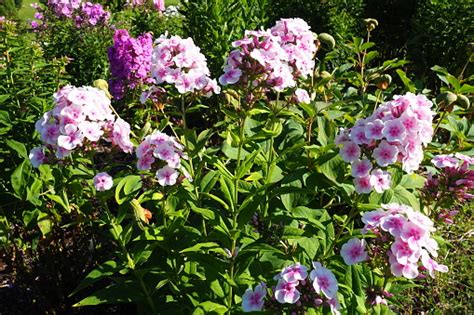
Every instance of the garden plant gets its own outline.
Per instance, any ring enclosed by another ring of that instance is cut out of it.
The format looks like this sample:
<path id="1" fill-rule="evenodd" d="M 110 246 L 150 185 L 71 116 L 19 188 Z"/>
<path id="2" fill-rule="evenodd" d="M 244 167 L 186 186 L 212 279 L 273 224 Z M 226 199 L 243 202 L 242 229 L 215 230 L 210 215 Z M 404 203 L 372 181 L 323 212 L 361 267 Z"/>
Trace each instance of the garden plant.
<path id="1" fill-rule="evenodd" d="M 372 18 L 358 19 L 366 2 L 357 0 L 346 24 L 331 15 L 328 32 L 343 29 L 351 38 L 323 32 L 315 33 L 303 18 L 284 16 L 285 6 L 278 1 L 186 1 L 171 7 L 160 0 L 140 0 L 88 2 L 77 0 L 49 0 L 33 6 L 37 13 L 27 25 L 10 17 L 0 19 L 0 136 L 0 248 L 0 267 L 5 274 L 0 291 L 0 313 L 237 314 L 250 311 L 262 314 L 395 314 L 427 311 L 465 313 L 472 311 L 472 275 L 470 271 L 474 185 L 473 73 L 474 47 L 464 47 L 464 62 L 451 74 L 452 65 L 432 65 L 427 69 L 437 82 L 413 78 L 410 61 L 403 58 L 383 59 L 372 39 L 383 22 Z M 20 296 L 23 306 L 8 306 L 8 299 Z"/>

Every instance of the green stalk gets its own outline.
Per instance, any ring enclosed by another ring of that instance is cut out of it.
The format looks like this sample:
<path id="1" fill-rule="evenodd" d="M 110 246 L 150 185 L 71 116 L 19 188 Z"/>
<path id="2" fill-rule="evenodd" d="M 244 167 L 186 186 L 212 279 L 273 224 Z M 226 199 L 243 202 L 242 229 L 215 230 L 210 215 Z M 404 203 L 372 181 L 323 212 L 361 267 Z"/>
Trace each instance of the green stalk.
<path id="1" fill-rule="evenodd" d="M 240 167 L 241 163 L 241 158 L 242 150 L 244 143 L 244 129 L 246 118 L 245 114 L 244 117 L 240 118 L 239 129 L 239 141 L 237 155 L 237 164 L 234 177 L 233 207 L 232 208 L 232 228 L 233 230 L 237 229 L 238 225 L 237 219 L 238 215 L 238 191 L 239 179 L 237 175 L 237 172 Z M 234 281 L 234 268 L 235 260 L 234 253 L 236 252 L 237 238 L 232 234 L 231 256 L 229 275 L 231 280 Z M 228 314 L 231 314 L 231 311 L 233 299 L 233 290 L 231 285 L 229 291 L 228 299 L 228 303 L 229 307 Z"/>

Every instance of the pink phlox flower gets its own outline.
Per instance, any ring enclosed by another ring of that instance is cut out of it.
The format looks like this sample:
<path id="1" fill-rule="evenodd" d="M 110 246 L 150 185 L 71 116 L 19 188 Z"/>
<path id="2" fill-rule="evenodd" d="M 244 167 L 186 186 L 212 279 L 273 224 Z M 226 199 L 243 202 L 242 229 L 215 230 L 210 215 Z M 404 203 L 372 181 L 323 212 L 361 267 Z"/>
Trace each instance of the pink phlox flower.
<path id="1" fill-rule="evenodd" d="M 306 279 L 308 275 L 306 266 L 300 265 L 300 263 L 296 263 L 296 264 L 291 265 L 283 269 L 280 275 L 282 279 L 286 281 L 287 282 L 293 282 Z"/>
<path id="2" fill-rule="evenodd" d="M 247 289 L 242 297 L 242 308 L 244 312 L 262 311 L 263 308 L 265 295 L 266 297 L 267 289 L 265 283 L 260 283 L 262 284 L 257 285 L 253 291 L 251 288 Z"/>
<path id="3" fill-rule="evenodd" d="M 152 154 L 146 154 L 138 158 L 137 164 L 137 168 L 140 170 L 150 170 L 152 165 L 155 161 L 155 159 Z"/>
<path id="4" fill-rule="evenodd" d="M 105 172 L 101 172 L 103 173 L 98 173 L 93 179 L 94 185 L 96 190 L 99 191 L 105 191 L 111 189 L 113 185 L 113 179 L 110 175 Z"/>
<path id="5" fill-rule="evenodd" d="M 379 226 L 383 218 L 387 216 L 388 214 L 389 213 L 381 209 L 380 209 L 372 211 L 366 212 L 362 215 L 362 222 L 367 225 L 369 225 L 375 227 Z"/>
<path id="6" fill-rule="evenodd" d="M 353 180 L 355 191 L 359 194 L 366 194 L 371 192 L 373 187 L 372 186 L 370 182 L 370 176 L 366 176 L 364 177 L 355 177 Z"/>
<path id="7" fill-rule="evenodd" d="M 121 148 L 123 152 L 127 153 L 131 153 L 133 150 L 133 145 L 130 140 L 130 125 L 122 119 L 118 118 L 115 122 L 113 128 L 112 135 L 113 139 L 113 143 L 117 145 Z"/>
<path id="8" fill-rule="evenodd" d="M 332 272 L 328 269 L 324 267 L 318 262 L 313 262 L 313 267 L 316 268 L 310 272 L 310 278 L 313 282 L 313 286 L 315 290 L 318 294 L 323 294 L 329 299 L 335 298 L 337 293 L 338 287 L 337 279 Z"/>
<path id="9" fill-rule="evenodd" d="M 400 238 L 409 245 L 412 249 L 416 250 L 422 246 L 426 243 L 425 239 L 429 236 L 429 232 L 425 229 L 411 222 L 407 222 L 402 228 Z"/>
<path id="10" fill-rule="evenodd" d="M 366 123 L 364 128 L 365 136 L 368 139 L 373 139 L 378 140 L 383 138 L 382 130 L 384 129 L 384 123 L 381 119 L 376 119 L 374 120 Z"/>
<path id="11" fill-rule="evenodd" d="M 33 167 L 37 168 L 42 164 L 45 162 L 46 158 L 45 153 L 44 154 L 45 147 L 41 146 L 40 146 L 32 149 L 29 154 L 29 160 Z"/>
<path id="12" fill-rule="evenodd" d="M 351 163 L 351 173 L 353 177 L 364 177 L 368 176 L 372 168 L 372 164 L 368 159 L 365 159 L 361 160 L 357 160 Z"/>
<path id="13" fill-rule="evenodd" d="M 97 142 L 104 133 L 104 132 L 105 131 L 101 130 L 101 126 L 97 123 L 96 122 L 84 121 L 79 124 L 79 129 L 87 139 L 93 142 Z"/>
<path id="14" fill-rule="evenodd" d="M 357 144 L 359 145 L 368 144 L 372 141 L 366 137 L 365 128 L 365 126 L 363 125 L 357 125 L 352 128 L 351 127 L 350 135 L 351 139 Z"/>
<path id="15" fill-rule="evenodd" d="M 179 172 L 178 172 L 173 168 L 172 168 L 167 165 L 160 169 L 156 172 L 156 176 L 158 179 L 159 184 L 162 186 L 171 186 L 175 184 L 179 176 Z"/>
<path id="16" fill-rule="evenodd" d="M 359 146 L 355 143 L 351 141 L 347 141 L 349 142 L 343 142 L 342 147 L 340 150 L 340 154 L 343 160 L 350 163 L 351 162 L 356 161 L 360 156 L 361 151 L 360 150 Z"/>
<path id="17" fill-rule="evenodd" d="M 76 148 L 78 146 L 82 145 L 83 136 L 81 131 L 76 126 L 72 124 L 69 124 L 64 127 L 64 131 L 65 135 L 60 135 L 58 138 L 57 142 L 58 146 L 59 146 L 67 150 L 72 150 Z"/>
<path id="18" fill-rule="evenodd" d="M 370 179 L 370 183 L 373 187 L 376 192 L 381 193 L 386 190 L 390 189 L 391 181 L 391 176 L 389 172 L 384 171 L 380 169 L 376 169 L 371 172 Z"/>
<path id="19" fill-rule="evenodd" d="M 448 272 L 448 267 L 445 265 L 439 264 L 431 258 L 427 252 L 423 251 L 421 256 L 422 266 L 428 270 L 429 274 L 432 278 L 435 278 L 435 271 L 444 272 Z"/>
<path id="20" fill-rule="evenodd" d="M 296 100 L 298 103 L 309 104 L 311 101 L 310 97 L 307 91 L 303 89 L 299 88 L 297 89 L 296 90 L 294 94 L 295 94 Z"/>
<path id="21" fill-rule="evenodd" d="M 297 282 L 288 282 L 283 279 L 280 279 L 277 284 L 274 295 L 275 295 L 276 300 L 280 303 L 284 304 L 285 303 L 293 304 L 297 302 L 298 301 L 300 297 L 300 292 L 295 288 L 297 287 L 299 283 Z"/>
<path id="22" fill-rule="evenodd" d="M 419 212 L 412 209 L 411 210 L 406 212 L 409 221 L 419 226 L 420 227 L 425 229 L 431 232 L 435 230 L 433 221 L 430 218 L 423 214 Z"/>
<path id="23" fill-rule="evenodd" d="M 368 259 L 368 255 L 365 249 L 366 244 L 365 240 L 356 238 L 353 238 L 346 243 L 342 245 L 341 250 L 341 255 L 344 261 L 348 265 L 352 265 L 364 261 Z"/>
<path id="24" fill-rule="evenodd" d="M 340 315 L 341 313 L 340 311 L 341 307 L 337 297 L 336 295 L 335 297 L 330 299 L 327 301 L 330 307 L 331 313 L 334 315 Z"/>
<path id="25" fill-rule="evenodd" d="M 400 239 L 396 239 L 394 243 L 391 246 L 391 252 L 395 257 L 398 263 L 405 265 L 409 263 L 417 263 L 421 255 L 421 247 L 416 248 L 412 248 L 409 244 Z"/>
<path id="26" fill-rule="evenodd" d="M 45 143 L 55 145 L 57 142 L 58 138 L 60 134 L 60 130 L 59 126 L 51 124 L 47 124 L 42 127 L 40 134 L 41 132 L 41 140 Z"/>
<path id="27" fill-rule="evenodd" d="M 408 279 L 413 279 L 417 277 L 418 277 L 419 273 L 418 266 L 414 263 L 400 264 L 395 257 L 396 256 L 390 255 L 389 258 L 390 265 L 392 274 L 398 277 L 402 277 L 402 276 Z"/>
<path id="28" fill-rule="evenodd" d="M 408 222 L 405 216 L 404 216 L 400 214 L 389 214 L 381 219 L 381 222 L 380 227 L 385 231 L 389 232 L 392 236 L 396 237 L 400 237 L 400 234 L 404 225 Z"/>
<path id="29" fill-rule="evenodd" d="M 387 141 L 383 140 L 379 145 L 373 152 L 373 156 L 376 160 L 378 165 L 381 166 L 386 166 L 392 164 L 396 162 L 399 151 L 397 147 L 393 145 L 390 145 Z"/>
<path id="30" fill-rule="evenodd" d="M 431 161 L 432 164 L 439 168 L 452 167 L 457 167 L 459 164 L 459 159 L 455 158 L 453 154 L 448 154 L 450 155 L 438 155 L 434 157 Z"/>

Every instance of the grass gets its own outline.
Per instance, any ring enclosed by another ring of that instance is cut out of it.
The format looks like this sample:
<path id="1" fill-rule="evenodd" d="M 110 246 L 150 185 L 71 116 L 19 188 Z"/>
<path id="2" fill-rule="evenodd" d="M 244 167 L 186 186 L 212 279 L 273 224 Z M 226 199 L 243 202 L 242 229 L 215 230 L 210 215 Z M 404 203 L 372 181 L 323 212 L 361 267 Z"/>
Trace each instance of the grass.
<path id="1" fill-rule="evenodd" d="M 22 5 L 18 12 L 18 15 L 21 20 L 26 21 L 29 19 L 33 19 L 34 17 L 35 9 L 31 7 L 31 4 L 39 1 L 35 0 L 23 0 Z"/>

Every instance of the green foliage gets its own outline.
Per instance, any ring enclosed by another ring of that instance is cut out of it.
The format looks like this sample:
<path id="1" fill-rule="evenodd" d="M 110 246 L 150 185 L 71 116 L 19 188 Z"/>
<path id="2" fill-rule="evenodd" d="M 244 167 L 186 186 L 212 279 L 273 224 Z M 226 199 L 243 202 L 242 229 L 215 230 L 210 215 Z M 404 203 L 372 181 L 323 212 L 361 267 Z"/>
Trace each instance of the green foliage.
<path id="1" fill-rule="evenodd" d="M 232 0 L 191 0 L 182 2 L 181 11 L 185 18 L 183 27 L 185 35 L 192 37 L 196 44 L 207 58 L 209 68 L 214 77 L 220 75 L 226 57 L 231 48 L 232 41 L 242 38 L 245 30 L 256 29 L 266 24 L 268 20 L 267 14 L 269 7 L 269 0 L 254 0 L 250 1 Z"/>

